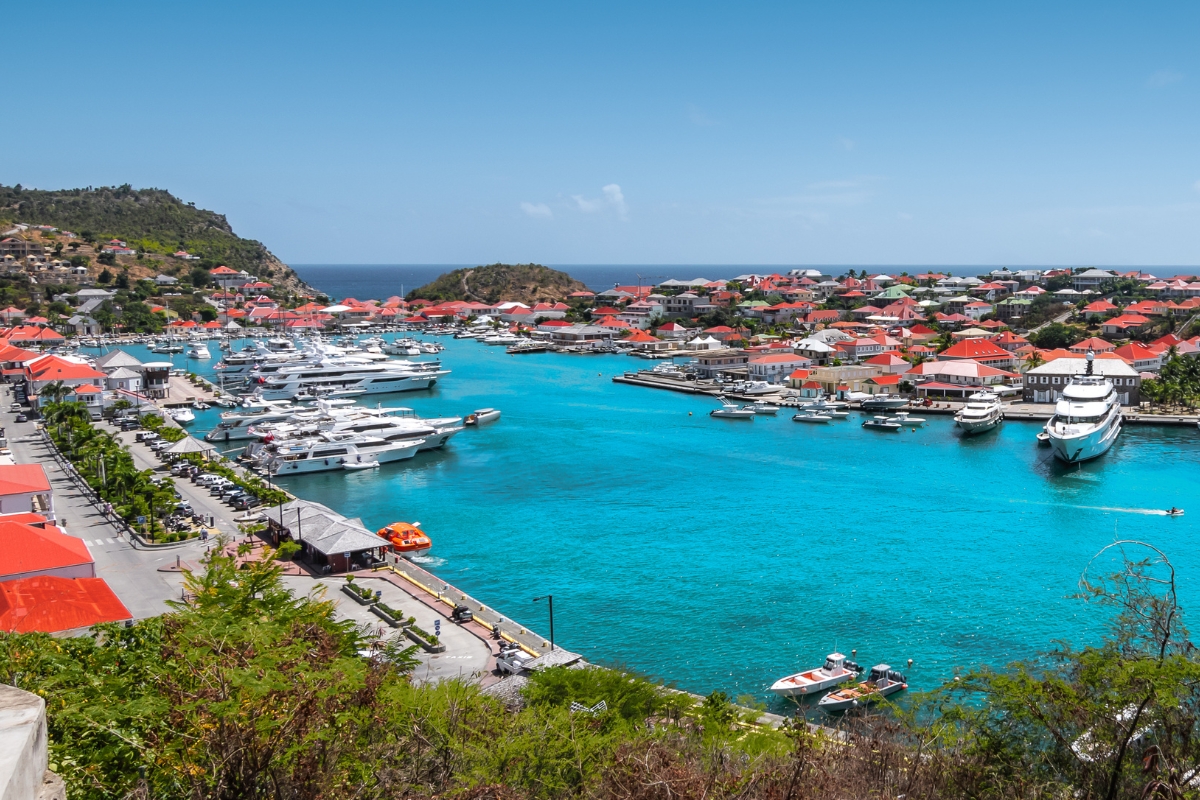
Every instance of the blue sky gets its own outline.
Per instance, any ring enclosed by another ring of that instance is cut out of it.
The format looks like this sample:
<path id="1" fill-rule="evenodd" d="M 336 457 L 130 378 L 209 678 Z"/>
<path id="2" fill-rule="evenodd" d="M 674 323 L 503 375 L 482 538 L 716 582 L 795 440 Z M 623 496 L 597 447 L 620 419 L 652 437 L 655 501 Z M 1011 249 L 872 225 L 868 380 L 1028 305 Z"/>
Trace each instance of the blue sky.
<path id="1" fill-rule="evenodd" d="M 1200 4 L 664 3 L 307 3 L 45 3 L 25 22 L 31 35 L 5 38 L 10 74 L 9 112 L 0 130 L 0 182 L 47 188 L 126 183 L 159 187 L 227 215 L 238 233 L 260 239 L 287 261 L 298 263 L 483 263 L 488 262 L 737 264 L 1200 264 Z"/>

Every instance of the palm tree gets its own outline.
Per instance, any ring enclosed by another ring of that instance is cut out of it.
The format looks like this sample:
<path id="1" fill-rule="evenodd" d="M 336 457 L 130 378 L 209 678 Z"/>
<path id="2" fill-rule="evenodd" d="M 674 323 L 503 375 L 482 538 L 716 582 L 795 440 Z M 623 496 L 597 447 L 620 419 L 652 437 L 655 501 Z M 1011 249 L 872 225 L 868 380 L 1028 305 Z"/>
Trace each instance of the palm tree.
<path id="1" fill-rule="evenodd" d="M 71 393 L 71 389 L 65 386 L 62 380 L 51 382 L 42 388 L 40 394 L 48 399 L 53 403 L 60 403 L 65 397 Z"/>

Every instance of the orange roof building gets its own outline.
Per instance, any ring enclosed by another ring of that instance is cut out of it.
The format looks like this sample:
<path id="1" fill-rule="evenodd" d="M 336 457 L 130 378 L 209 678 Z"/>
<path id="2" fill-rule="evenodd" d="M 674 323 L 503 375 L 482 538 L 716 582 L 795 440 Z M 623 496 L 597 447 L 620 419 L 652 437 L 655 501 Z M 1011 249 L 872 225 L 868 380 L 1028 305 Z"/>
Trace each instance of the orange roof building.
<path id="1" fill-rule="evenodd" d="M 27 521 L 15 521 L 0 517 L 0 582 L 47 575 L 69 578 L 95 577 L 94 561 L 82 540 L 66 534 L 38 514 L 22 514 L 18 519 Z"/>
<path id="2" fill-rule="evenodd" d="M 28 513 L 38 510 L 50 511 L 52 507 L 51 486 L 44 469 L 40 464 L 20 464 L 18 465 L 0 465 L 0 514 L 15 514 Z"/>
<path id="3" fill-rule="evenodd" d="M 49 575 L 0 582 L 0 630 L 15 633 L 43 632 L 56 633 L 86 628 L 105 622 L 117 622 L 131 619 L 132 615 L 103 579 L 95 578 L 67 578 Z"/>

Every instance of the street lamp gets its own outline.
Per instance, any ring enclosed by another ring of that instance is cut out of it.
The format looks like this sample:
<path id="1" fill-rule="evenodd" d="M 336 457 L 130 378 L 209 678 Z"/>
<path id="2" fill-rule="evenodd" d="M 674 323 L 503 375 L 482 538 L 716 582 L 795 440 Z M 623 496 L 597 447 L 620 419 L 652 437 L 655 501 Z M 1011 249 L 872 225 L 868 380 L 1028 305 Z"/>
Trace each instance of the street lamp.
<path id="1" fill-rule="evenodd" d="M 550 646 L 552 652 L 555 646 L 554 643 L 553 607 L 553 595 L 546 595 L 544 598 L 548 600 L 550 639 Z M 538 602 L 544 597 L 541 596 L 533 598 L 533 602 Z"/>

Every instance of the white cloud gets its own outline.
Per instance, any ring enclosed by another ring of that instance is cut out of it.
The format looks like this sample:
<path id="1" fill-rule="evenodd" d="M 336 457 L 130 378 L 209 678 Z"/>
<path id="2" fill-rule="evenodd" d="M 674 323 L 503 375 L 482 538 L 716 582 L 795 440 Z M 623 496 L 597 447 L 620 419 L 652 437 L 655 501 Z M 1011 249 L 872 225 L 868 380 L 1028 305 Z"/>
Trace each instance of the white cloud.
<path id="1" fill-rule="evenodd" d="M 1146 85 L 1153 87 L 1159 87 L 1178 82 L 1182 80 L 1184 76 L 1179 72 L 1169 69 L 1155 71 L 1149 78 Z"/>
<path id="2" fill-rule="evenodd" d="M 614 183 L 602 187 L 602 197 L 594 199 L 588 199 L 581 195 L 572 195 L 580 211 L 587 213 L 597 213 L 610 208 L 615 210 L 619 218 L 623 220 L 627 219 L 627 208 L 624 196 L 619 185 Z"/>
<path id="3" fill-rule="evenodd" d="M 545 204 L 535 204 L 523 201 L 520 205 L 521 210 L 525 212 L 528 216 L 536 218 L 552 218 L 553 215 L 551 209 Z"/>

